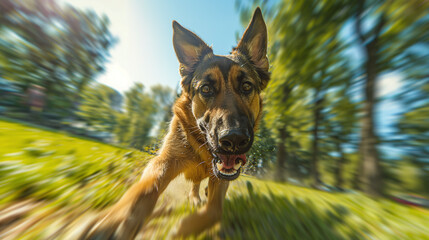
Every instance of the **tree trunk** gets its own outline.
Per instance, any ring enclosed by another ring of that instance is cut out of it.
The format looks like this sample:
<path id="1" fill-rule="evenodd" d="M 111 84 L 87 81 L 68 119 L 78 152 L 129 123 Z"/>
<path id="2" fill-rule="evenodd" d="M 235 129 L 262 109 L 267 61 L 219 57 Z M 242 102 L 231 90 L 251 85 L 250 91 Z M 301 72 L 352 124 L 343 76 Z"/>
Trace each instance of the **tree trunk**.
<path id="1" fill-rule="evenodd" d="M 318 151 L 318 146 L 319 140 L 318 136 L 319 126 L 321 115 L 322 105 L 323 99 L 319 99 L 320 100 L 316 100 L 316 101 L 313 114 L 314 114 L 314 126 L 312 136 L 313 134 L 312 153 L 312 169 L 313 185 L 317 187 L 321 183 L 319 170 L 318 169 L 318 160 L 319 162 L 318 156 L 319 152 Z M 318 92 L 320 91 L 316 91 L 315 99 L 318 99 Z"/>
<path id="2" fill-rule="evenodd" d="M 377 73 L 376 65 L 377 59 L 377 52 L 376 41 L 373 41 L 366 46 L 367 59 L 366 64 L 366 76 L 367 74 L 365 85 L 365 99 L 363 113 L 361 139 L 361 172 L 361 182 L 363 191 L 373 196 L 379 196 L 381 193 L 381 179 L 379 161 L 377 150 L 376 148 L 377 144 L 377 138 L 374 132 L 374 117 L 375 95 L 375 88 Z"/>
<path id="3" fill-rule="evenodd" d="M 276 180 L 281 181 L 285 181 L 287 178 L 285 169 L 285 165 L 287 161 L 287 153 L 285 145 L 287 138 L 287 133 L 285 129 L 285 127 L 283 127 L 279 129 L 279 140 L 277 144 L 277 161 Z"/>
<path id="4" fill-rule="evenodd" d="M 336 145 L 337 151 L 340 155 L 336 165 L 335 172 L 335 186 L 340 189 L 342 189 L 343 181 L 343 166 L 345 162 L 345 158 L 343 150 L 341 145 L 340 138 L 337 138 L 335 143 Z"/>
<path id="5" fill-rule="evenodd" d="M 356 32 L 365 51 L 366 55 L 365 64 L 365 71 L 366 75 L 365 84 L 365 98 L 363 111 L 360 152 L 361 156 L 360 167 L 360 181 L 362 190 L 372 196 L 380 196 L 381 194 L 382 181 L 381 177 L 378 153 L 376 148 L 377 144 L 377 138 L 374 132 L 374 117 L 375 95 L 375 86 L 378 73 L 377 65 L 379 46 L 378 44 L 380 35 L 386 23 L 386 17 L 385 12 L 381 14 L 378 19 L 372 30 L 364 33 L 362 20 L 365 9 L 365 0 L 357 1 L 356 18 L 355 24 Z"/>

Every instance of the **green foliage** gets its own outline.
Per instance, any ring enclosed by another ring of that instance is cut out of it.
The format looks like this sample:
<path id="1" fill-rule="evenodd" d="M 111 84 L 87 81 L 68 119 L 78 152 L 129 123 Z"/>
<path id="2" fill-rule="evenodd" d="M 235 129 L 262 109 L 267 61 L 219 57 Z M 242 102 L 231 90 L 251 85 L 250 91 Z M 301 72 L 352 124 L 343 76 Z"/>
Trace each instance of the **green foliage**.
<path id="1" fill-rule="evenodd" d="M 423 194 L 429 197 L 429 191 L 427 187 L 429 183 L 429 175 L 428 170 L 426 166 L 420 162 L 416 161 L 411 157 L 407 157 L 401 161 L 397 161 L 396 165 L 392 172 L 398 176 L 399 182 L 390 186 L 389 186 L 393 191 L 398 192 L 405 192 L 417 194 Z"/>
<path id="2" fill-rule="evenodd" d="M 425 62 L 427 63 L 428 55 L 427 41 L 429 4 L 427 2 L 413 1 L 379 1 L 375 2 L 371 1 L 357 1 L 349 3 L 355 15 L 354 23 L 355 32 L 358 37 L 360 46 L 365 54 L 361 65 L 357 71 L 365 76 L 361 79 L 365 83 L 362 132 L 360 145 L 361 151 L 361 178 L 364 192 L 374 195 L 379 195 L 382 191 L 382 181 L 381 176 L 384 171 L 380 167 L 381 165 L 376 142 L 378 141 L 374 128 L 375 117 L 373 113 L 376 100 L 375 94 L 377 90 L 375 82 L 380 73 L 386 72 L 399 71 L 404 73 L 413 72 L 417 69 L 421 70 Z M 419 47 L 419 51 L 416 53 L 415 49 Z"/>
<path id="3" fill-rule="evenodd" d="M 429 103 L 429 76 L 425 79 L 420 81 L 415 85 L 408 88 L 401 93 L 399 99 L 406 110 L 402 114 L 397 124 L 398 131 L 397 133 L 398 137 L 393 142 L 399 147 L 403 147 L 408 155 L 412 157 L 417 162 L 423 163 L 422 167 L 426 166 L 429 159 Z"/>
<path id="4" fill-rule="evenodd" d="M 148 149 L 146 146 L 154 142 L 153 137 L 156 131 L 160 132 L 158 135 L 164 134 L 167 129 L 168 122 L 172 116 L 170 109 L 173 103 L 173 92 L 170 88 L 159 85 L 153 86 L 149 92 L 145 92 L 143 84 L 137 82 L 126 92 L 124 98 L 120 93 L 109 87 L 98 83 L 87 86 L 82 93 L 82 102 L 79 108 L 78 116 L 87 124 L 89 129 L 99 133 L 110 133 L 115 138 L 114 142 L 118 143 L 124 146 L 130 147 L 142 150 Z M 160 127 L 154 124 L 160 121 Z M 147 151 L 152 153 L 156 150 Z"/>
<path id="5" fill-rule="evenodd" d="M 344 174 L 348 171 L 356 171 L 357 166 L 352 166 L 347 163 L 351 160 L 346 156 L 357 152 L 358 146 L 353 134 L 356 134 L 358 130 L 358 104 L 352 101 L 348 92 L 349 88 L 347 84 L 338 91 L 328 93 L 326 99 L 326 112 L 321 124 L 323 131 L 323 139 L 320 141 L 325 153 L 324 158 L 326 160 L 325 169 L 328 169 L 327 173 L 333 173 L 335 181 L 330 181 L 331 184 L 341 188 L 345 181 L 353 181 L 350 178 L 346 179 Z M 325 177 L 329 178 L 329 174 Z M 349 81 L 345 83 L 350 83 Z"/>
<path id="6" fill-rule="evenodd" d="M 5 0 L 0 3 L 0 66 L 2 77 L 14 81 L 22 83 L 21 93 L 25 93 L 28 87 L 32 84 L 42 85 L 47 96 L 47 105 L 44 110 L 47 114 L 62 118 L 72 116 L 75 106 L 80 102 L 80 94 L 87 84 L 94 80 L 97 75 L 104 70 L 104 63 L 109 55 L 108 51 L 116 41 L 109 31 L 109 19 L 105 16 L 100 17 L 94 11 L 81 11 L 69 5 L 61 5 L 54 1 L 31 0 L 27 1 L 17 1 Z"/>
<path id="7" fill-rule="evenodd" d="M 173 116 L 172 108 L 175 100 L 176 100 L 177 96 L 175 96 L 174 91 L 170 88 L 166 86 L 159 85 L 155 85 L 151 87 L 151 97 L 154 99 L 156 106 L 157 111 L 154 120 L 160 124 L 157 126 L 158 130 L 156 141 L 161 141 L 168 131 L 169 123 Z"/>
<path id="8" fill-rule="evenodd" d="M 96 131 L 112 133 L 117 123 L 118 110 L 120 109 L 122 101 L 122 96 L 118 92 L 111 88 L 107 86 L 102 84 L 97 83 L 89 85 L 83 90 L 81 98 L 82 98 L 81 104 L 79 108 L 78 116 L 82 119 L 92 128 Z"/>
<path id="9" fill-rule="evenodd" d="M 118 124 L 115 132 L 117 137 L 121 144 L 138 149 L 143 149 L 144 145 L 150 143 L 150 139 L 149 135 L 153 125 L 156 112 L 156 104 L 154 99 L 149 94 L 145 93 L 143 84 L 139 83 L 135 83 L 133 87 L 125 93 L 125 112 L 120 114 L 118 117 Z"/>
<path id="10" fill-rule="evenodd" d="M 407 171 L 413 173 L 407 176 L 401 172 L 397 173 L 402 177 L 404 184 L 404 189 L 414 192 L 429 194 L 428 186 L 429 182 L 429 94 L 429 70 L 425 70 L 428 74 L 424 79 L 411 79 L 416 82 L 409 81 L 410 86 L 402 91 L 398 97 L 404 110 L 396 124 L 397 130 L 395 138 L 389 141 L 396 147 L 403 150 L 402 158 L 404 163 L 401 163 Z M 429 61 L 429 54 L 427 57 Z"/>
<path id="11" fill-rule="evenodd" d="M 373 172 L 363 178 L 374 179 L 383 174 L 392 186 L 397 180 L 393 174 L 394 164 L 380 162 L 385 156 L 378 156 L 378 147 L 381 142 L 396 146 L 406 157 L 410 157 L 423 172 L 421 182 L 427 182 L 428 130 L 427 114 L 428 96 L 427 86 L 429 57 L 428 52 L 428 3 L 419 1 L 292 1 L 288 0 L 276 1 L 265 1 L 261 0 L 243 1 L 237 0 L 235 5 L 241 15 L 241 21 L 245 24 L 256 6 L 261 6 L 268 26 L 269 40 L 269 54 L 272 76 L 265 95 L 267 115 L 265 119 L 269 130 L 277 145 L 277 151 L 283 147 L 283 157 L 289 170 L 301 177 L 308 176 L 308 172 L 315 172 L 319 168 L 316 163 L 322 160 L 320 168 L 323 174 L 322 179 L 332 184 L 357 187 L 359 177 L 365 172 Z M 403 74 L 405 81 L 402 96 L 396 95 L 403 105 L 402 117 L 395 126 L 399 130 L 388 139 L 378 139 L 375 130 L 368 132 L 361 129 L 377 129 L 373 123 L 384 122 L 384 118 L 375 120 L 374 108 L 378 100 L 375 94 L 378 90 L 375 81 L 379 75 L 392 72 Z M 365 145 L 372 156 L 362 154 L 360 160 L 356 160 L 358 149 Z M 378 186 L 383 185 L 378 181 L 366 181 L 369 185 Z M 360 51 L 359 56 L 350 56 L 355 51 Z M 361 123 L 358 118 L 365 118 L 369 120 Z M 370 159 L 369 164 L 364 164 L 364 159 Z M 366 134 L 359 136 L 360 130 Z M 376 166 L 381 166 L 387 169 L 380 169 Z"/>
<path id="12" fill-rule="evenodd" d="M 425 64 L 428 61 L 420 58 L 421 54 L 427 55 L 427 47 L 425 45 L 429 39 L 428 32 L 429 28 L 428 24 L 429 2 L 414 1 L 381 1 L 377 2 L 367 1 L 363 1 L 360 3 L 352 1 L 350 7 L 356 7 L 359 14 L 361 14 L 359 19 L 365 25 L 366 32 L 363 28 L 358 34 L 362 41 L 361 45 L 368 47 L 376 35 L 379 39 L 377 54 L 378 59 L 375 63 L 377 66 L 377 72 L 381 73 L 385 71 L 389 72 L 398 70 L 407 72 Z M 415 51 L 416 46 L 422 47 L 420 51 Z M 359 5 L 363 3 L 361 11 L 359 11 Z"/>
<path id="13" fill-rule="evenodd" d="M 246 154 L 247 160 L 248 162 L 245 167 L 245 173 L 253 175 L 264 176 L 269 167 L 269 163 L 274 161 L 275 157 L 275 142 L 272 134 L 267 127 L 265 121 L 265 117 L 262 117 L 261 121 L 259 125 L 259 129 L 256 134 L 254 140 L 251 150 Z M 263 116 L 266 115 L 264 111 Z"/>

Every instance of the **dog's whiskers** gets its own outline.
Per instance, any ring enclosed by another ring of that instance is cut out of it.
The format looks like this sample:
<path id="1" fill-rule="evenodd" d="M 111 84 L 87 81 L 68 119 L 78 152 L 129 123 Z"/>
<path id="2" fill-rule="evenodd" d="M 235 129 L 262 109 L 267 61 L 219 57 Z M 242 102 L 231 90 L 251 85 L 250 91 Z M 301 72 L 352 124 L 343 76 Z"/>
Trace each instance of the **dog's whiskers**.
<path id="1" fill-rule="evenodd" d="M 199 149 L 208 143 L 208 141 L 206 141 L 206 142 L 200 145 L 199 148 Z"/>
<path id="2" fill-rule="evenodd" d="M 200 165 L 204 163 L 206 161 L 203 161 L 201 162 L 197 165 L 194 167 L 196 168 Z"/>
<path id="3" fill-rule="evenodd" d="M 191 134 L 199 131 L 198 127 L 197 129 L 193 130 L 190 132 Z"/>

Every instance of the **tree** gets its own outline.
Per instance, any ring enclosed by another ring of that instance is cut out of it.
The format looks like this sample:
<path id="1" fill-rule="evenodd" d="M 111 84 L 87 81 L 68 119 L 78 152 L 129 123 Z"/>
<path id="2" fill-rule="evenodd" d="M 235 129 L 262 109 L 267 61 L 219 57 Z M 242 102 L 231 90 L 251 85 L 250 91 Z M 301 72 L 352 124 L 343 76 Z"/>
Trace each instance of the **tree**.
<path id="1" fill-rule="evenodd" d="M 3 70 L 3 74 L 5 78 L 24 83 L 22 92 L 25 92 L 30 84 L 36 84 L 44 87 L 48 98 L 46 111 L 50 114 L 54 114 L 62 118 L 70 116 L 79 104 L 80 94 L 87 84 L 94 80 L 96 76 L 104 70 L 104 64 L 109 55 L 108 51 L 116 40 L 109 31 L 109 21 L 106 16 L 100 17 L 92 11 L 80 11 L 69 5 L 61 6 L 53 0 L 43 0 L 15 1 L 5 0 L 0 2 L 0 33 L 2 37 L 0 44 L 0 66 Z"/>
<path id="2" fill-rule="evenodd" d="M 282 170 L 284 164 L 291 166 L 293 155 L 297 155 L 304 167 L 310 159 L 313 183 L 318 185 L 321 181 L 318 171 L 318 163 L 322 158 L 338 159 L 334 168 L 337 187 L 343 185 L 342 173 L 346 158 L 352 158 L 355 165 L 355 154 L 348 151 L 359 141 L 360 163 L 356 175 L 359 179 L 361 189 L 373 196 L 379 196 L 382 191 L 382 172 L 380 161 L 386 156 L 380 156 L 378 150 L 380 142 L 394 143 L 418 162 L 422 163 L 427 150 L 424 140 L 427 136 L 425 125 L 426 121 L 419 120 L 426 113 L 427 97 L 424 85 L 428 78 L 429 2 L 425 1 L 292 1 L 274 1 L 254 0 L 249 4 L 243 1 L 237 1 L 237 5 L 242 13 L 242 19 L 249 15 L 249 10 L 255 5 L 261 5 L 267 14 L 270 48 L 269 55 L 272 66 L 272 79 L 267 89 L 267 126 L 273 133 L 277 142 L 278 170 Z M 398 138 L 392 141 L 379 138 L 376 134 L 374 109 L 377 103 L 377 80 L 380 75 L 394 72 L 405 76 L 404 95 L 413 95 L 417 98 L 407 97 L 401 119 L 398 124 Z M 361 110 L 360 139 L 356 134 L 356 119 L 357 109 Z M 344 50 L 361 50 L 363 57 L 350 57 Z M 363 90 L 363 101 L 355 100 L 360 95 L 346 89 Z M 357 41 L 353 37 L 344 35 L 351 32 L 355 34 Z M 307 140 L 299 140 L 298 136 L 305 136 Z"/>
<path id="3" fill-rule="evenodd" d="M 122 102 L 122 97 L 119 92 L 103 84 L 97 83 L 88 86 L 84 89 L 81 97 L 82 99 L 79 109 L 78 116 L 86 122 L 90 126 L 96 131 L 113 133 L 117 123 L 118 110 Z"/>
<path id="4" fill-rule="evenodd" d="M 417 59 L 420 64 L 414 64 L 414 69 L 406 72 L 408 81 L 402 91 L 398 94 L 397 98 L 401 104 L 402 112 L 398 120 L 395 125 L 397 130 L 395 138 L 391 140 L 392 144 L 397 148 L 401 150 L 401 157 L 403 162 L 401 167 L 409 170 L 405 173 L 415 172 L 413 177 L 407 176 L 400 168 L 400 173 L 404 182 L 411 182 L 411 177 L 416 179 L 415 187 L 411 188 L 414 192 L 429 194 L 427 187 L 429 183 L 429 93 L 429 71 L 427 67 L 429 63 L 429 55 L 424 55 L 424 50 L 421 57 Z M 425 52 L 429 52 L 427 48 Z"/>
<path id="5" fill-rule="evenodd" d="M 334 185 L 339 189 L 343 189 L 344 185 L 344 167 L 348 160 L 346 150 L 346 146 L 350 149 L 356 145 L 353 139 L 353 134 L 355 134 L 357 130 L 357 125 L 358 119 L 357 115 L 358 111 L 358 104 L 353 102 L 350 97 L 350 85 L 351 81 L 348 81 L 342 88 L 328 95 L 327 100 L 329 106 L 326 121 L 322 124 L 325 124 L 327 129 L 327 136 L 329 140 L 334 146 L 331 152 L 335 152 L 337 156 L 334 165 L 333 171 L 335 180 Z"/>
<path id="6" fill-rule="evenodd" d="M 248 163 L 245 168 L 246 173 L 253 174 L 253 175 L 262 176 L 266 173 L 269 163 L 274 161 L 275 155 L 275 140 L 271 137 L 271 133 L 269 129 L 268 129 L 266 125 L 265 116 L 266 112 L 264 111 L 261 113 L 263 114 L 260 121 L 258 131 L 255 137 L 252 147 L 246 155 Z"/>
<path id="7" fill-rule="evenodd" d="M 172 108 L 176 97 L 173 90 L 169 87 L 160 85 L 155 85 L 151 87 L 150 94 L 156 105 L 157 111 L 154 120 L 159 123 L 157 131 L 157 140 L 160 141 L 164 136 L 168 130 L 168 125 L 173 116 Z"/>
<path id="8" fill-rule="evenodd" d="M 413 47 L 419 44 L 427 44 L 427 33 L 428 29 L 427 18 L 429 3 L 418 1 L 364 1 L 358 1 L 353 3 L 355 15 L 354 23 L 355 27 L 355 31 L 364 53 L 363 63 L 361 67 L 361 71 L 364 75 L 364 101 L 361 134 L 361 142 L 360 146 L 361 156 L 361 181 L 363 189 L 366 193 L 375 196 L 379 196 L 382 192 L 382 184 L 380 164 L 380 159 L 377 147 L 379 141 L 375 133 L 374 116 L 374 107 L 376 103 L 376 82 L 377 78 L 381 73 L 396 70 L 396 71 L 405 69 L 410 66 L 413 62 L 408 56 Z"/>
<path id="9" fill-rule="evenodd" d="M 150 141 L 149 133 L 153 126 L 153 120 L 156 113 L 156 104 L 149 94 L 145 93 L 143 84 L 139 83 L 135 83 L 125 94 L 125 111 L 122 115 L 117 117 L 119 122 L 115 131 L 117 137 L 120 142 L 130 147 L 138 149 L 142 149 L 144 145 L 148 144 Z"/>

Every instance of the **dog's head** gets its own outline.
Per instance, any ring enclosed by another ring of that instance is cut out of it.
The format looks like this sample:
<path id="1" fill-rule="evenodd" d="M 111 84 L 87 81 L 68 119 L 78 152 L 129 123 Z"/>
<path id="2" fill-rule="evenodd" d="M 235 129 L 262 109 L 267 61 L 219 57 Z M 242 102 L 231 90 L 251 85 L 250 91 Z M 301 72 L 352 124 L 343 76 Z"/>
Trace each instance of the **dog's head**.
<path id="1" fill-rule="evenodd" d="M 230 55 L 224 56 L 214 55 L 212 49 L 197 36 L 174 21 L 173 26 L 173 42 L 175 51 L 180 64 L 181 83 L 183 94 L 187 95 L 192 103 L 192 113 L 199 129 L 205 137 L 209 148 L 213 155 L 212 161 L 214 174 L 220 178 L 228 180 L 236 179 L 239 175 L 241 166 L 246 163 L 246 153 L 252 145 L 256 128 L 262 109 L 262 101 L 259 94 L 267 85 L 269 78 L 267 52 L 267 29 L 260 9 L 257 8 L 251 21 L 237 47 L 233 49 Z"/>

